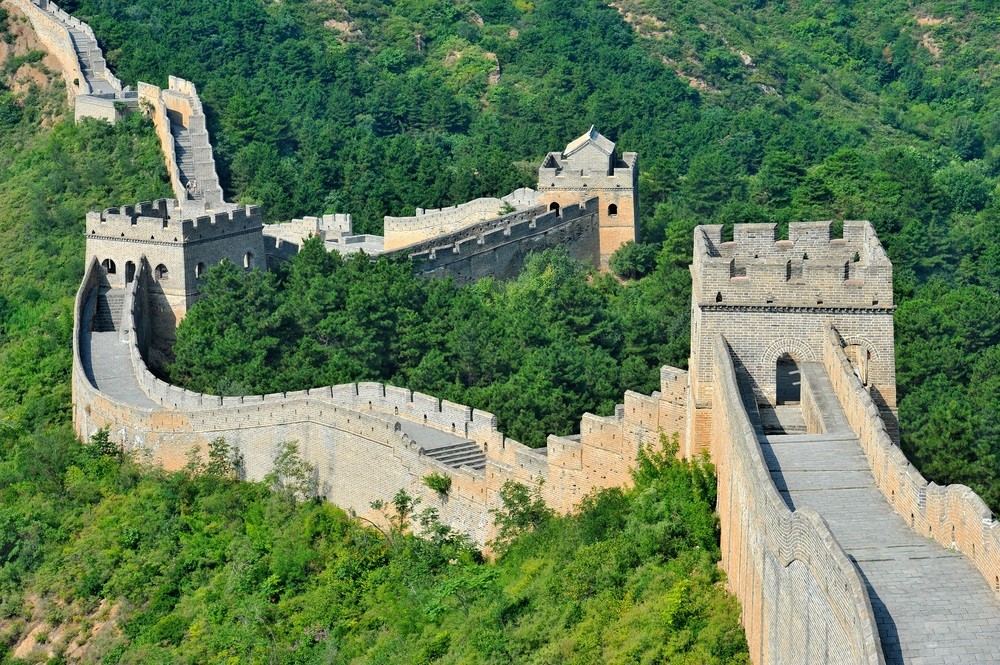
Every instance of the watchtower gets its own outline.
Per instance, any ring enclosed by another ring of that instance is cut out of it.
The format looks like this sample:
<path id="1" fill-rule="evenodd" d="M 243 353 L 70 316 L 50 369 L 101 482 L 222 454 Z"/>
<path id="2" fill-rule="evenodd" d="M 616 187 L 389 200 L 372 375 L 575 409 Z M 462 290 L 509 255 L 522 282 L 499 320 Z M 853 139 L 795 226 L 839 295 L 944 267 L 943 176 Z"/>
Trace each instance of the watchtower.
<path id="1" fill-rule="evenodd" d="M 709 434 L 713 381 L 713 345 L 718 332 L 723 334 L 746 373 L 758 404 L 774 406 L 782 402 L 798 402 L 796 375 L 802 363 L 822 361 L 825 328 L 832 323 L 848 345 L 847 350 L 858 374 L 886 415 L 896 407 L 894 352 L 892 267 L 869 221 L 846 221 L 842 238 L 831 238 L 831 222 L 791 223 L 788 240 L 779 240 L 775 224 L 736 224 L 732 241 L 724 241 L 722 225 L 700 226 L 695 230 L 694 245 L 690 372 L 689 421 L 692 449 L 703 447 Z"/>
<path id="2" fill-rule="evenodd" d="M 88 214 L 86 221 L 86 259 L 88 264 L 94 257 L 101 263 L 105 288 L 123 289 L 134 280 L 143 256 L 152 268 L 153 283 L 150 290 L 152 319 L 154 338 L 168 343 L 173 340 L 176 326 L 199 295 L 199 287 L 207 268 L 226 259 L 245 269 L 267 268 L 262 232 L 262 216 L 257 206 L 236 207 L 228 212 L 197 216 L 186 215 L 176 200 L 157 200 Z"/>
<path id="3" fill-rule="evenodd" d="M 586 200 L 597 197 L 599 202 L 600 267 L 606 270 L 612 253 L 627 241 L 637 241 L 638 207 L 638 158 L 636 153 L 625 153 L 618 157 L 615 143 L 603 136 L 592 126 L 588 132 L 568 144 L 562 152 L 549 152 L 539 169 L 538 190 L 540 203 L 550 210 L 558 211 L 570 204 L 583 204 Z"/>

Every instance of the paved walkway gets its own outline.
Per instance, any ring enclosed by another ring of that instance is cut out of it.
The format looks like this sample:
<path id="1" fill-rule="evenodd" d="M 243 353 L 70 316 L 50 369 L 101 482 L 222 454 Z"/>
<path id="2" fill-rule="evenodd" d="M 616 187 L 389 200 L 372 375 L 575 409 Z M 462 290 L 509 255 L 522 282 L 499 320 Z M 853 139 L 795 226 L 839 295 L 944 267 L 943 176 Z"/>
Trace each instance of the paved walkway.
<path id="1" fill-rule="evenodd" d="M 88 377 L 98 390 L 110 397 L 122 402 L 143 408 L 161 408 L 160 405 L 148 398 L 136 379 L 130 361 L 127 344 L 121 340 L 117 331 L 109 332 L 93 332 L 85 333 L 81 349 L 81 361 Z"/>
<path id="2" fill-rule="evenodd" d="M 132 368 L 127 343 L 120 339 L 120 333 L 115 330 L 104 332 L 85 332 L 81 345 L 81 361 L 88 379 L 104 394 L 118 401 L 142 408 L 160 409 L 164 407 L 149 398 L 139 385 Z M 485 454 L 478 444 L 464 437 L 435 429 L 413 422 L 400 420 L 401 428 L 411 439 L 423 447 L 426 455 L 456 469 L 466 465 L 477 470 L 484 470 L 486 461 Z M 109 291 L 97 296 L 114 308 L 123 308 L 123 297 L 114 298 L 115 291 Z M 109 328 L 119 328 L 122 311 L 107 312 Z"/>
<path id="3" fill-rule="evenodd" d="M 817 403 L 832 431 L 822 435 L 762 435 L 763 452 L 775 484 L 790 508 L 813 507 L 825 518 L 835 536 L 856 565 L 868 588 L 887 664 L 939 664 L 1000 663 L 1000 602 L 973 564 L 963 555 L 946 549 L 910 529 L 878 490 L 859 441 L 852 433 L 821 364 L 805 364 L 803 370 L 817 394 Z"/>

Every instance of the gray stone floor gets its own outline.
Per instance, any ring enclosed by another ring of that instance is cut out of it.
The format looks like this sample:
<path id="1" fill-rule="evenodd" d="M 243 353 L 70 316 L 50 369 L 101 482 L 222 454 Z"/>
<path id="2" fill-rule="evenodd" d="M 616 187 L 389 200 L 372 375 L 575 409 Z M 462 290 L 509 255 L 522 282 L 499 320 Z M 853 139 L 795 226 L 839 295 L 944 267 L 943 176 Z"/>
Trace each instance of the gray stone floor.
<path id="1" fill-rule="evenodd" d="M 101 392 L 119 401 L 144 408 L 160 408 L 157 404 L 147 397 L 135 377 L 130 361 L 126 343 L 120 340 L 119 333 L 115 331 L 109 332 L 92 332 L 85 334 L 81 349 L 81 360 L 88 377 Z"/>
<path id="2" fill-rule="evenodd" d="M 81 348 L 81 360 L 88 378 L 104 394 L 119 401 L 139 407 L 159 409 L 160 405 L 148 398 L 140 386 L 131 367 L 127 344 L 120 340 L 118 331 L 86 333 Z M 455 468 L 467 466 L 480 471 L 485 467 L 485 455 L 479 445 L 467 438 L 408 421 L 400 421 L 403 432 L 425 449 L 425 454 Z"/>
<path id="3" fill-rule="evenodd" d="M 808 364 L 802 368 L 812 385 L 819 388 L 817 400 L 831 431 L 822 435 L 769 435 L 762 437 L 762 446 L 773 480 L 790 508 L 813 507 L 825 518 L 835 536 L 854 562 L 868 587 L 887 663 L 926 664 L 1000 663 L 1000 602 L 968 558 L 944 548 L 912 530 L 892 509 L 877 487 L 859 442 L 850 430 L 821 364 Z"/>

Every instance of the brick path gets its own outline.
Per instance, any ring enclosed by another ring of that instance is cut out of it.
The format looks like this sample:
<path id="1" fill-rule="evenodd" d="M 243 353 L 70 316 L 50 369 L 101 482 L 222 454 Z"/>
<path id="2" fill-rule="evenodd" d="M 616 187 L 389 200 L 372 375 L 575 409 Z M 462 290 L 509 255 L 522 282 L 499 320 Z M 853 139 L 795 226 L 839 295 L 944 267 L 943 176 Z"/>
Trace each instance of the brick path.
<path id="1" fill-rule="evenodd" d="M 822 515 L 866 582 L 878 625 L 886 663 L 929 664 L 1000 663 L 1000 602 L 972 563 L 961 554 L 946 549 L 910 529 L 878 490 L 860 444 L 851 431 L 821 364 L 807 364 L 803 367 L 831 432 L 821 435 L 769 435 L 762 437 L 762 448 L 775 484 L 791 509 L 809 505 Z"/>

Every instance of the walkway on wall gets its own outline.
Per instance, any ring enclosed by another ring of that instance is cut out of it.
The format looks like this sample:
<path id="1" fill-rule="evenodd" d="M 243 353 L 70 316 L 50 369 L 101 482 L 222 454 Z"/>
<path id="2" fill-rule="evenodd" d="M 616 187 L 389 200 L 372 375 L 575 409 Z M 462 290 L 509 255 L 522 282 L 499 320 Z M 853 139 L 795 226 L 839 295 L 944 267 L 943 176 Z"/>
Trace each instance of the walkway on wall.
<path id="1" fill-rule="evenodd" d="M 84 76 L 92 94 L 112 94 L 119 92 L 108 78 L 108 72 L 103 56 L 95 39 L 78 26 L 66 25 L 69 32 Z"/>
<path id="2" fill-rule="evenodd" d="M 170 132 L 173 137 L 176 161 L 182 184 L 197 183 L 196 160 L 196 155 L 189 128 L 184 125 L 180 114 L 174 111 L 168 111 L 167 114 L 170 121 Z M 204 191 L 199 188 L 188 192 L 188 200 L 204 202 L 205 198 Z"/>
<path id="3" fill-rule="evenodd" d="M 109 398 L 133 406 L 161 411 L 163 406 L 149 398 L 138 381 L 131 363 L 128 342 L 122 339 L 120 332 L 125 306 L 125 290 L 102 288 L 96 295 L 90 329 L 83 332 L 80 348 L 82 366 L 90 382 Z M 401 430 L 422 448 L 426 456 L 451 468 L 469 467 L 478 471 L 485 470 L 486 456 L 479 444 L 462 436 L 397 417 Z"/>
<path id="4" fill-rule="evenodd" d="M 121 339 L 119 331 L 124 308 L 125 292 L 120 289 L 102 289 L 97 295 L 92 331 L 84 331 L 80 347 L 82 364 L 89 380 L 105 395 L 119 401 L 143 408 L 161 408 L 148 398 L 141 388 L 136 378 L 131 364 L 127 342 Z"/>
<path id="5" fill-rule="evenodd" d="M 853 434 L 821 363 L 805 363 L 802 369 L 830 431 L 820 435 L 761 435 L 761 444 L 772 478 L 791 509 L 809 506 L 820 513 L 865 580 L 876 617 L 887 664 L 1000 663 L 1000 641 L 995 637 L 1000 628 L 1000 602 L 972 563 L 960 553 L 948 550 L 910 529 L 902 517 L 893 510 L 876 485 L 860 442 Z"/>

